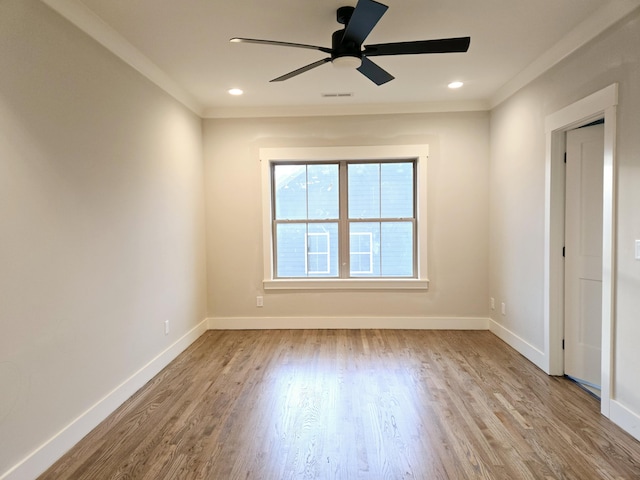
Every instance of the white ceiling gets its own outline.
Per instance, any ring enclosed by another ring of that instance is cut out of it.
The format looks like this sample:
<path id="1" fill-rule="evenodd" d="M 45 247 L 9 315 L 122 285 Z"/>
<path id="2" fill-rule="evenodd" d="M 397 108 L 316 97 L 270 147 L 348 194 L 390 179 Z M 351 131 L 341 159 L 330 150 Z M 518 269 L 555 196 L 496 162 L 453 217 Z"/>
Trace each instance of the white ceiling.
<path id="1" fill-rule="evenodd" d="M 495 104 L 639 5 L 637 0 L 380 0 L 390 7 L 364 44 L 469 36 L 472 44 L 467 53 L 386 57 L 376 57 L 375 62 L 397 78 L 378 87 L 357 71 L 336 69 L 330 63 L 283 82 L 271 84 L 269 80 L 327 56 L 319 51 L 252 44 L 230 44 L 229 38 L 236 36 L 302 43 L 330 47 L 331 33 L 342 27 L 336 22 L 335 11 L 339 6 L 355 4 L 355 0 L 42 0 L 200 114 L 206 116 L 279 115 L 297 113 L 328 113 L 484 109 Z M 323 98 L 321 93 L 353 93 L 351 98 Z M 226 91 L 233 86 L 244 89 L 245 95 L 233 98 Z M 453 79 L 465 82 L 464 87 L 454 91 L 446 87 Z"/>

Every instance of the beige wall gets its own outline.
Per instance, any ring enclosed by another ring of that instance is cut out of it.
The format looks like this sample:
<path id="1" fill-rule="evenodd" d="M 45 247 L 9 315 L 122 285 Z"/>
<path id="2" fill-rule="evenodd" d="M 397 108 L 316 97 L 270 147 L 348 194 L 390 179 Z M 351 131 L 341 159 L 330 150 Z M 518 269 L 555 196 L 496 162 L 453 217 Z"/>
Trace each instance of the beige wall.
<path id="1" fill-rule="evenodd" d="M 205 187 L 207 198 L 208 295 L 209 315 L 215 319 L 227 319 L 225 325 L 253 325 L 270 326 L 273 318 L 294 317 L 300 326 L 345 325 L 331 320 L 349 317 L 380 317 L 386 319 L 384 325 L 392 328 L 397 317 L 487 317 L 488 293 L 487 283 L 488 217 L 488 113 L 468 113 L 292 118 L 205 120 Z M 288 147 L 364 145 L 391 145 L 396 144 L 428 144 L 428 275 L 430 286 L 429 292 L 324 292 L 264 293 L 262 288 L 263 275 L 260 166 L 258 150 L 264 147 Z M 256 295 L 264 295 L 264 308 L 256 308 Z M 303 317 L 320 317 L 328 321 L 307 319 Z"/>
<path id="2" fill-rule="evenodd" d="M 628 411 L 630 420 L 640 429 L 640 376 L 637 369 L 640 361 L 640 262 L 634 259 L 634 240 L 640 238 L 640 162 L 640 53 L 640 11 L 636 11 L 625 20 L 576 52 L 492 111 L 491 120 L 490 214 L 490 269 L 491 295 L 507 303 L 507 316 L 494 315 L 494 320 L 539 349 L 544 348 L 543 299 L 545 117 L 613 83 L 619 83 L 619 102 L 617 122 L 617 246 L 616 300 L 613 398 Z"/>
<path id="3" fill-rule="evenodd" d="M 86 411 L 206 317 L 204 220 L 201 120 L 36 0 L 2 0 L 0 8 L 0 476 Z M 164 336 L 163 321 L 170 320 L 171 334 Z"/>
<path id="4" fill-rule="evenodd" d="M 536 348 L 543 348 L 544 116 L 616 81 L 621 85 L 618 127 L 618 242 L 614 396 L 634 415 L 640 414 L 640 384 L 636 370 L 640 360 L 640 262 L 633 260 L 633 241 L 640 237 L 640 137 L 637 130 L 640 123 L 640 19 L 638 13 L 577 52 L 490 113 L 468 113 L 217 120 L 202 121 L 36 0 L 1 0 L 0 5 L 0 331 L 0 475 L 32 453 L 208 317 L 235 327 L 247 322 L 268 328 L 278 318 L 298 319 L 301 326 L 325 322 L 337 327 L 348 318 L 377 318 L 391 328 L 396 318 L 416 318 L 415 326 L 434 318 L 482 318 L 493 314 L 495 322 Z M 431 282 L 429 292 L 263 293 L 263 275 L 259 148 L 312 146 L 428 144 L 428 276 Z M 507 304 L 506 316 L 488 310 L 488 297 Z M 265 307 L 255 308 L 255 295 L 264 295 Z M 163 321 L 170 320 L 171 332 L 164 336 Z"/>

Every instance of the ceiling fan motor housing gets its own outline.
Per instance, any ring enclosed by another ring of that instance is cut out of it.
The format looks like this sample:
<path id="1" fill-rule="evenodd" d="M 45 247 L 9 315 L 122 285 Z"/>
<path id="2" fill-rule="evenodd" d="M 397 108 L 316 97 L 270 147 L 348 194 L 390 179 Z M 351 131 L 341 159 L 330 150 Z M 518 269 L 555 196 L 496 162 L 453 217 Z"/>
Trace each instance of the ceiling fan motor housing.
<path id="1" fill-rule="evenodd" d="M 347 25 L 355 9 L 354 7 L 350 6 L 342 6 L 344 7 L 339 7 L 337 10 L 337 22 L 344 25 Z"/>
<path id="2" fill-rule="evenodd" d="M 352 41 L 343 42 L 343 40 L 345 29 L 335 31 L 332 35 L 332 46 L 331 59 L 333 63 L 337 58 L 348 57 L 352 57 L 361 60 L 362 58 L 362 49 L 360 45 Z"/>

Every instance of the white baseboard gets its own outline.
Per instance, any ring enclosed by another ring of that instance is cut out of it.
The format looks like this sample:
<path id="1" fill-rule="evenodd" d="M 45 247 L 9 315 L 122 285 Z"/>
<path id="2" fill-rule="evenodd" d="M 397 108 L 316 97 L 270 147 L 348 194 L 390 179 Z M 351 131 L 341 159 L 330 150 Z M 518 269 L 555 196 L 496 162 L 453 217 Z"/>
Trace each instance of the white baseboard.
<path id="1" fill-rule="evenodd" d="M 612 399 L 610 402 L 610 420 L 611 420 L 636 439 L 640 441 L 640 415 L 633 412 L 617 401 Z"/>
<path id="2" fill-rule="evenodd" d="M 208 319 L 209 329 L 218 330 L 286 329 L 408 329 L 415 330 L 420 329 L 449 330 L 485 330 L 489 328 L 489 318 L 473 317 L 213 317 Z"/>
<path id="3" fill-rule="evenodd" d="M 498 323 L 491 319 L 489 319 L 489 330 L 498 337 L 521 354 L 530 361 L 544 371 L 547 364 L 545 353 L 532 345 L 514 333 Z"/>
<path id="4" fill-rule="evenodd" d="M 207 330 L 207 319 L 205 319 L 132 375 L 103 398 L 25 458 L 6 472 L 0 474 L 0 480 L 22 480 L 35 478 L 42 473 L 130 397 L 156 375 Z"/>

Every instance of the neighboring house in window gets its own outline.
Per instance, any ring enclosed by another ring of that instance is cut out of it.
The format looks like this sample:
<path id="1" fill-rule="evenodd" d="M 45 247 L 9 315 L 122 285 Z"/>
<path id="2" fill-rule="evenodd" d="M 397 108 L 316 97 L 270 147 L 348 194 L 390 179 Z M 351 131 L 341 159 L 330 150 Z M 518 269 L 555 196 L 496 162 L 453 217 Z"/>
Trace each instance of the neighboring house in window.
<path id="1" fill-rule="evenodd" d="M 306 248 L 305 263 L 305 271 L 307 275 L 325 275 L 330 273 L 330 265 L 331 245 L 329 232 L 307 232 L 305 239 Z"/>
<path id="2" fill-rule="evenodd" d="M 349 251 L 350 255 L 350 270 L 352 275 L 368 275 L 373 274 L 373 234 L 370 232 L 350 232 L 350 247 Z"/>

